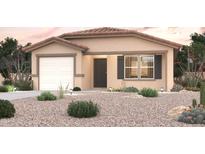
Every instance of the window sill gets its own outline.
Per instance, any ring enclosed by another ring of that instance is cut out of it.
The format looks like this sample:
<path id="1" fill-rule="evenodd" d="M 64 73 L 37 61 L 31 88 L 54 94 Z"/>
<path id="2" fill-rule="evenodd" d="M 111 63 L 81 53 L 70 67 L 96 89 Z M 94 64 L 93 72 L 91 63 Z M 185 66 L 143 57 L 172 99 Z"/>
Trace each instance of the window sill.
<path id="1" fill-rule="evenodd" d="M 123 81 L 155 81 L 157 79 L 123 79 Z"/>

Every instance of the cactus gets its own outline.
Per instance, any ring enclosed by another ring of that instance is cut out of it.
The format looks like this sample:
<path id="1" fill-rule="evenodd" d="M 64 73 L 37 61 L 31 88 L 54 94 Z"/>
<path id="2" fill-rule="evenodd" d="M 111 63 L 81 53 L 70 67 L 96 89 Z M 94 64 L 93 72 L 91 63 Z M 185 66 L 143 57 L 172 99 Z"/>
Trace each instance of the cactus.
<path id="1" fill-rule="evenodd" d="M 192 101 L 192 107 L 195 108 L 197 107 L 197 101 L 198 100 L 194 99 Z"/>
<path id="2" fill-rule="evenodd" d="M 203 81 L 201 82 L 200 91 L 200 104 L 205 105 L 205 81 Z"/>

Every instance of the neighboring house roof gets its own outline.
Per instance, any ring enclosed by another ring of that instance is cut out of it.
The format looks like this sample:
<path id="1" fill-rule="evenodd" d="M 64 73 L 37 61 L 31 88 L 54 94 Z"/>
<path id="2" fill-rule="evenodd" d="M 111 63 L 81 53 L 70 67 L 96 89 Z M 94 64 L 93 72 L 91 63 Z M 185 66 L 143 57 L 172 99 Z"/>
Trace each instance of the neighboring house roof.
<path id="1" fill-rule="evenodd" d="M 178 49 L 182 47 L 184 45 L 170 41 L 160 38 L 156 37 L 146 34 L 139 32 L 135 30 L 131 30 L 118 28 L 104 27 L 102 28 L 97 28 L 86 30 L 74 32 L 66 33 L 59 36 L 61 38 L 68 38 L 66 39 L 73 38 L 82 38 L 99 37 L 103 37 L 110 36 L 108 37 L 115 36 L 136 36 L 136 37 L 158 43 L 164 45 Z"/>
<path id="2" fill-rule="evenodd" d="M 30 52 L 37 49 L 52 43 L 57 43 L 62 44 L 67 46 L 72 47 L 79 50 L 84 51 L 88 50 L 88 47 L 74 43 L 70 41 L 60 38 L 56 37 L 52 37 L 50 38 L 49 38 L 40 42 L 34 44 L 30 46 L 26 47 L 23 48 L 23 51 Z"/>

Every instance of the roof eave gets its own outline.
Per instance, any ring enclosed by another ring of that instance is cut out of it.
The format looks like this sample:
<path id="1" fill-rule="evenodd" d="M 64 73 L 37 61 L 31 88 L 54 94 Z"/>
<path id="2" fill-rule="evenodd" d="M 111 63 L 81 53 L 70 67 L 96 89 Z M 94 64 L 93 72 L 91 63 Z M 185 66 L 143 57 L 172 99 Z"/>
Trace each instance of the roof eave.
<path id="1" fill-rule="evenodd" d="M 84 52 L 88 50 L 90 48 L 86 47 L 72 43 L 72 42 L 65 40 L 61 38 L 56 37 L 52 37 L 50 38 L 49 38 L 45 40 L 39 42 L 27 47 L 22 48 L 23 51 L 26 52 L 31 52 L 37 49 L 53 43 L 59 43 L 72 47 L 76 49 Z"/>
<path id="2" fill-rule="evenodd" d="M 177 43 L 173 42 L 163 39 L 152 36 L 145 34 L 141 34 L 133 32 L 128 32 L 124 33 L 103 33 L 99 34 L 95 33 L 85 34 L 63 34 L 58 37 L 66 39 L 84 38 L 96 38 L 107 37 L 111 37 L 128 36 L 137 36 L 142 39 L 148 40 L 153 42 L 167 46 L 168 46 L 175 49 L 179 49 L 184 45 Z"/>

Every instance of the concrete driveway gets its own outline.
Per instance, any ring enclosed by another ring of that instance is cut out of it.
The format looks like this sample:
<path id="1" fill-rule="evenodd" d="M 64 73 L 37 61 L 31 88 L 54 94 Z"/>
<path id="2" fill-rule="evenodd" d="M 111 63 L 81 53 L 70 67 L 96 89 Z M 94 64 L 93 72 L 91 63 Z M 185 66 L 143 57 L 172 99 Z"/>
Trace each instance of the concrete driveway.
<path id="1" fill-rule="evenodd" d="M 0 94 L 0 99 L 9 100 L 23 99 L 24 98 L 35 97 L 37 96 L 42 92 L 38 91 L 17 91 L 15 92 L 1 93 Z"/>

